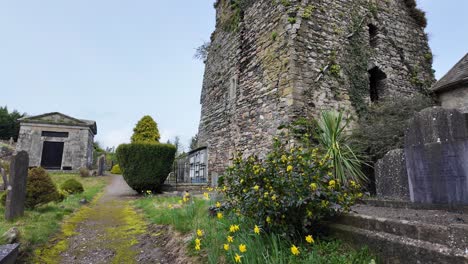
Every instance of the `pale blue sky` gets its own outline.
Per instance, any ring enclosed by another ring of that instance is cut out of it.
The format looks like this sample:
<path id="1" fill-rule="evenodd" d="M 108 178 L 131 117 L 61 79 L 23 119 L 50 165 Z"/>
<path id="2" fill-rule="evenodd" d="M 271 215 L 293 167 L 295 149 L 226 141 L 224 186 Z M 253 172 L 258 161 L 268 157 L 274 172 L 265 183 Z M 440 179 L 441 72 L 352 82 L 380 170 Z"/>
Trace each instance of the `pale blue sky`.
<path id="1" fill-rule="evenodd" d="M 96 139 L 106 146 L 111 146 L 128 141 L 135 123 L 145 114 L 153 116 L 158 123 L 164 141 L 177 135 L 182 138 L 182 143 L 186 146 L 190 137 L 197 132 L 200 112 L 199 97 L 202 83 L 204 66 L 202 62 L 193 59 L 195 48 L 208 40 L 214 28 L 215 16 L 212 0 L 165 1 L 159 0 L 9 0 L 0 0 L 0 104 L 32 115 L 58 111 L 79 118 L 96 120 L 98 124 L 98 135 Z M 419 0 L 421 8 L 428 12 L 430 44 L 435 56 L 434 67 L 439 78 L 468 51 L 468 20 L 465 16 L 468 9 L 468 0 Z"/>

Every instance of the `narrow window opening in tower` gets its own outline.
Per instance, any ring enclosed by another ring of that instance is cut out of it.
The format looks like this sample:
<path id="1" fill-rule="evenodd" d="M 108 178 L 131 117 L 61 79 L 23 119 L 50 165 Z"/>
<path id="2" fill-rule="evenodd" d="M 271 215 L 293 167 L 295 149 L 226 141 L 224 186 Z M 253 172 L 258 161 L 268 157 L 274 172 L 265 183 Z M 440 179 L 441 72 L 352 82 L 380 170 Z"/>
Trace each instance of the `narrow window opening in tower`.
<path id="1" fill-rule="evenodd" d="M 377 67 L 375 67 L 368 71 L 369 77 L 369 89 L 371 102 L 377 102 L 382 95 L 385 89 L 385 87 L 387 76 L 384 72 Z"/>
<path id="2" fill-rule="evenodd" d="M 378 33 L 378 29 L 375 25 L 371 24 L 368 25 L 369 35 L 369 42 L 371 47 L 374 48 L 378 45 L 377 44 L 378 36 L 377 38 Z"/>

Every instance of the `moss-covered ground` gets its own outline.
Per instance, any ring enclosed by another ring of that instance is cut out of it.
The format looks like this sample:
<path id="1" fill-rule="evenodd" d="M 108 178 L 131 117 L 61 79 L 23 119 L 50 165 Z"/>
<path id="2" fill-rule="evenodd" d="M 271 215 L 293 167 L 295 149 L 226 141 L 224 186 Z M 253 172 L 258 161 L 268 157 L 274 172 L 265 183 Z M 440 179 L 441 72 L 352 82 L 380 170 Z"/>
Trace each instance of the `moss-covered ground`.
<path id="1" fill-rule="evenodd" d="M 133 208 L 131 204 L 131 199 L 125 194 L 131 194 L 127 186 L 120 186 L 120 184 L 114 184 L 115 181 L 123 181 L 116 176 L 113 176 L 111 184 L 107 188 L 103 195 L 98 197 L 88 206 L 84 207 L 71 217 L 65 220 L 62 226 L 62 232 L 53 239 L 50 244 L 42 247 L 35 251 L 34 263 L 135 263 L 138 253 L 135 247 L 139 242 L 138 238 L 146 232 L 147 224 L 143 219 Z"/>
<path id="2" fill-rule="evenodd" d="M 0 213 L 3 217 L 0 217 L 0 235 L 4 233 L 12 227 L 17 227 L 20 232 L 20 238 L 22 257 L 23 259 L 29 257 L 34 248 L 46 243 L 53 234 L 59 231 L 62 220 L 74 212 L 81 207 L 80 200 L 85 198 L 89 201 L 98 195 L 106 184 L 107 179 L 102 177 L 82 178 L 77 174 L 54 173 L 50 175 L 57 187 L 65 181 L 72 178 L 77 180 L 83 184 L 85 191 L 80 194 L 71 195 L 61 202 L 57 203 L 54 202 L 44 205 L 32 210 L 26 210 L 24 216 L 12 221 L 5 221 L 3 216 L 5 212 L 5 208 L 0 205 Z"/>

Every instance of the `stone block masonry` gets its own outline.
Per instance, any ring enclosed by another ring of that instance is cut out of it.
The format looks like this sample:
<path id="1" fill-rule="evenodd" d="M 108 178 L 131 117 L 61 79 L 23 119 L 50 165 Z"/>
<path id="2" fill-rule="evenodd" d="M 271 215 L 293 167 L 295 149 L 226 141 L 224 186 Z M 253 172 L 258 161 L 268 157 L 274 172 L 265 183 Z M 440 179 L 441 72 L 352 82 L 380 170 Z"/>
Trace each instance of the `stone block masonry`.
<path id="1" fill-rule="evenodd" d="M 209 162 L 208 167 L 209 175 L 221 175 L 229 163 L 230 158 L 240 151 L 245 156 L 253 154 L 263 157 L 270 148 L 272 139 L 278 132 L 278 127 L 299 117 L 314 117 L 323 109 L 342 109 L 358 116 L 370 103 L 390 99 L 394 100 L 423 91 L 433 83 L 432 57 L 424 30 L 411 15 L 412 11 L 403 0 L 373 1 L 355 0 L 321 0 L 273 1 L 269 0 L 243 1 L 241 7 L 233 7 L 228 0 L 220 0 L 216 3 L 217 13 L 217 25 L 212 37 L 207 60 L 201 97 L 202 110 L 199 131 L 199 145 L 208 147 Z"/>

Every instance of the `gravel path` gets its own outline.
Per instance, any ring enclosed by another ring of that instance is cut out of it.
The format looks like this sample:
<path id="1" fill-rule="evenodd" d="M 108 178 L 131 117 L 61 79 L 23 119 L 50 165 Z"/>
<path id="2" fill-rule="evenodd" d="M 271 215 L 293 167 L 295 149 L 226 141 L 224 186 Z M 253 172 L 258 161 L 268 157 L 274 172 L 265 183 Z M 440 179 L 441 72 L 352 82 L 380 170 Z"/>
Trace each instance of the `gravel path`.
<path id="1" fill-rule="evenodd" d="M 152 235 L 154 226 L 149 226 L 130 204 L 136 193 L 128 186 L 121 176 L 113 175 L 110 179 L 110 183 L 106 188 L 103 196 L 90 206 L 84 207 L 77 213 L 66 221 L 62 229 L 63 234 L 50 247 L 43 250 L 39 253 L 39 263 L 91 263 L 95 264 L 104 263 L 170 263 L 158 246 L 158 238 Z"/>

